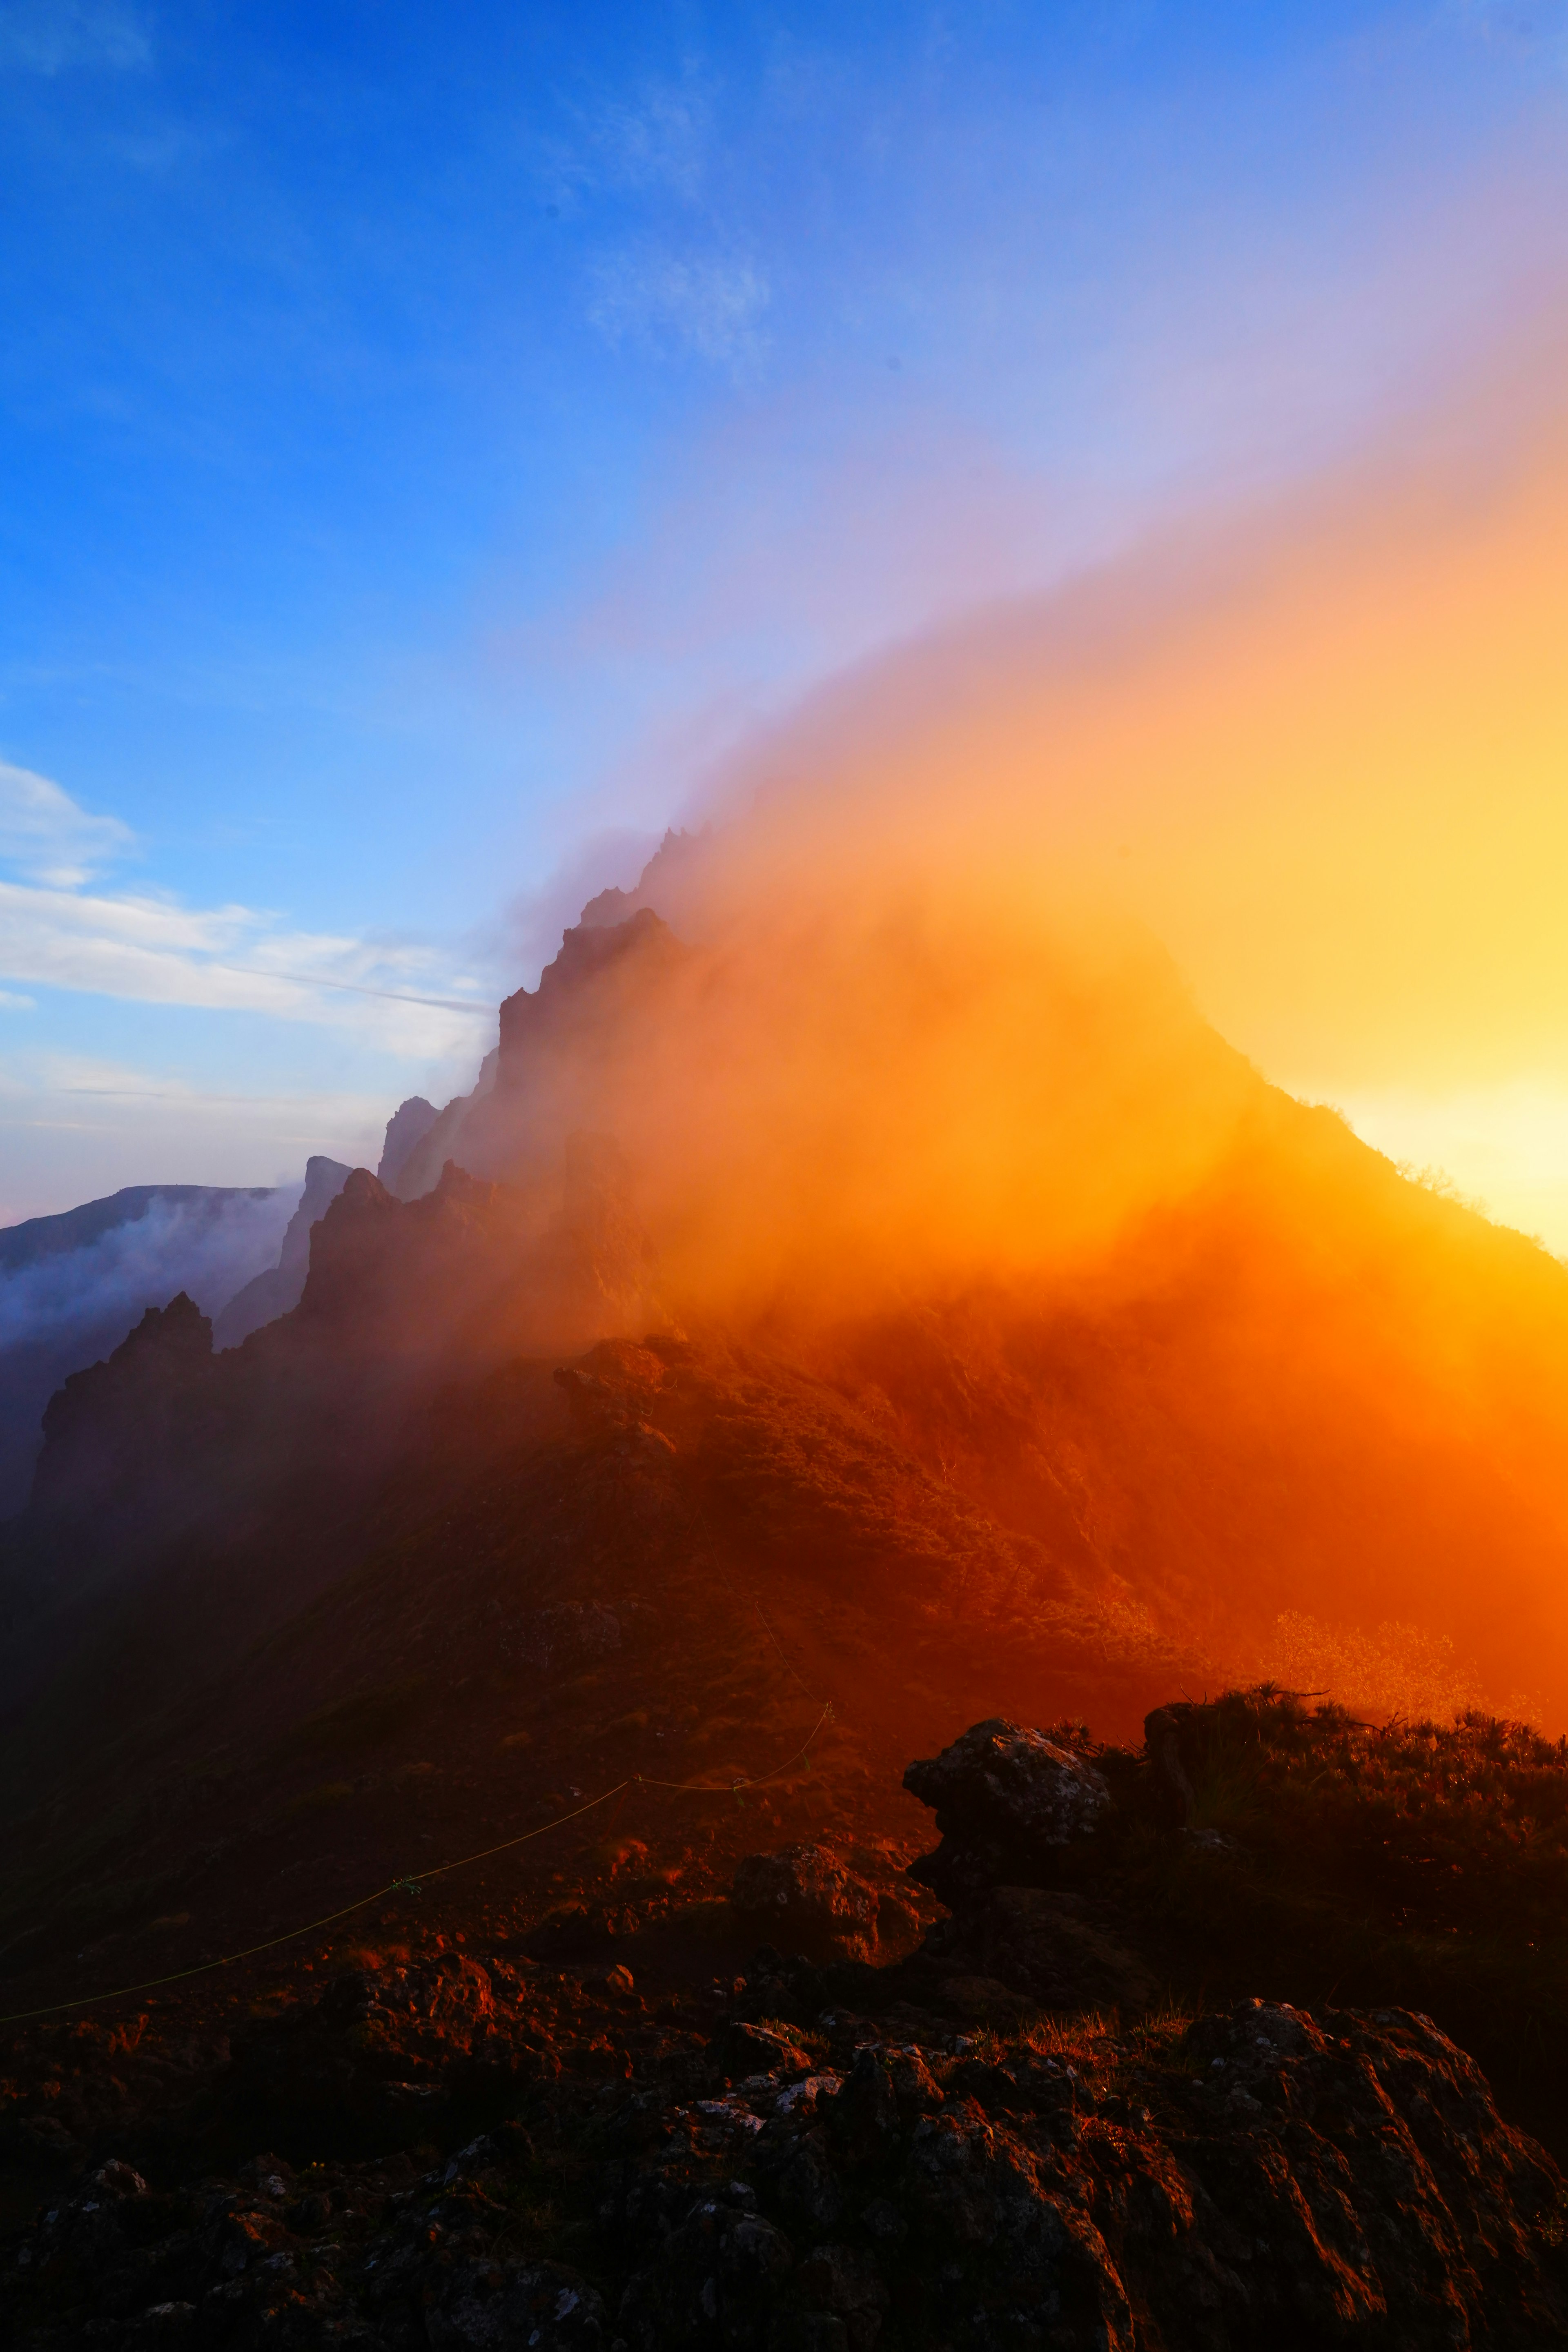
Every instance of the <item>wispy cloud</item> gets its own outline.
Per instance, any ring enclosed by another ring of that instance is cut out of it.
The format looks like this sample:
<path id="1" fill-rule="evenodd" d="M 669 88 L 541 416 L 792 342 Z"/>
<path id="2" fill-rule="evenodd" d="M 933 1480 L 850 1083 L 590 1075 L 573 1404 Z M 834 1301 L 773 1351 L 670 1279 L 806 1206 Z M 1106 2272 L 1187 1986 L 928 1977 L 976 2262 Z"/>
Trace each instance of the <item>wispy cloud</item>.
<path id="1" fill-rule="evenodd" d="M 90 814 L 57 783 L 37 772 L 0 761 L 0 859 L 18 866 L 39 881 L 63 888 L 77 887 L 134 845 L 131 829 L 116 818 Z"/>
<path id="2" fill-rule="evenodd" d="M 605 108 L 592 124 L 592 151 L 605 174 L 621 185 L 640 191 L 663 187 L 690 200 L 698 194 L 711 138 L 713 110 L 711 92 L 693 68 L 678 81 L 659 80 L 646 84 L 634 101 L 617 101 Z"/>
<path id="3" fill-rule="evenodd" d="M 633 95 L 570 110 L 571 131 L 565 138 L 548 141 L 543 151 L 547 181 L 557 201 L 574 208 L 581 197 L 597 192 L 665 193 L 685 203 L 694 203 L 700 194 L 714 136 L 715 103 L 713 88 L 700 68 L 690 62 L 679 78 L 655 78 L 643 81 Z"/>
<path id="4" fill-rule="evenodd" d="M 237 905 L 203 911 L 154 897 L 78 892 L 0 881 L 0 970 L 10 980 L 142 1002 L 250 1012 L 347 1028 L 387 1049 L 418 1059 L 447 1055 L 471 1044 L 476 1020 L 492 1015 L 492 1001 L 447 975 L 427 948 L 284 929 L 271 917 Z"/>
<path id="5" fill-rule="evenodd" d="M 736 248 L 713 208 L 710 194 L 718 126 L 718 87 L 700 64 L 689 59 L 679 76 L 644 79 L 630 95 L 605 99 L 590 107 L 568 107 L 568 135 L 544 142 L 542 161 L 555 210 L 574 215 L 596 199 L 626 217 L 626 198 L 645 227 L 637 239 L 603 250 L 590 266 L 589 320 L 613 346 L 631 342 L 654 354 L 687 352 L 735 370 L 757 359 L 765 345 L 760 324 L 773 297 L 767 273 L 747 251 Z M 679 221 L 671 242 L 654 223 Z"/>
<path id="6" fill-rule="evenodd" d="M 769 280 L 758 265 L 744 257 L 680 254 L 642 247 L 616 254 L 600 262 L 589 313 L 592 323 L 614 344 L 631 340 L 651 349 L 689 350 L 710 361 L 734 366 L 756 359 L 766 345 L 760 323 L 772 299 Z"/>
<path id="7" fill-rule="evenodd" d="M 20 870 L 21 879 L 0 878 L 0 972 L 5 979 L 135 1001 L 253 1012 L 346 1028 L 385 1049 L 424 1061 L 471 1046 L 476 1020 L 490 1015 L 493 1001 L 476 981 L 453 971 L 426 945 L 291 930 L 275 915 L 239 905 L 192 909 L 169 896 L 89 887 L 95 872 L 134 845 L 130 829 L 113 817 L 90 815 L 52 780 L 25 769 L 0 764 L 0 861 Z M 0 1000 L 20 1007 L 29 1000 L 7 996 Z"/>
<path id="8" fill-rule="evenodd" d="M 357 1124 L 384 1117 L 380 1097 L 343 1092 L 218 1091 L 175 1073 L 83 1054 L 43 1053 L 26 1057 L 16 1069 L 0 1075 L 0 1099 L 10 1108 L 45 1097 L 87 1104 L 166 1104 L 180 1113 L 288 1114 L 302 1126 L 300 1139 L 316 1147 L 321 1135 L 337 1131 L 332 1122 Z M 94 1115 L 84 1108 L 78 1115 L 85 1120 Z"/>
<path id="9" fill-rule="evenodd" d="M 0 8 L 0 68 L 8 67 L 52 78 L 72 68 L 105 71 L 142 70 L 152 65 L 152 43 L 145 19 L 123 0 L 11 0 Z"/>

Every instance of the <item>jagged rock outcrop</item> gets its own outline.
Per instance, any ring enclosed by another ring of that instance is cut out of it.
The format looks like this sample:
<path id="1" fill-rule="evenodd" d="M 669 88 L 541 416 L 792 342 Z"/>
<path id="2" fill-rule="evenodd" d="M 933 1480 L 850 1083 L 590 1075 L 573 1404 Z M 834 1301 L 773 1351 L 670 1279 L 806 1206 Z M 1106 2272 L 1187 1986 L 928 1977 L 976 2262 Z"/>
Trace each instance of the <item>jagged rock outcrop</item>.
<path id="1" fill-rule="evenodd" d="M 309 1269 L 311 1231 L 349 1179 L 351 1169 L 323 1155 L 309 1158 L 301 1197 L 285 1232 L 277 1265 L 256 1276 L 226 1302 L 214 1321 L 214 1345 L 220 1351 L 239 1345 L 250 1333 L 291 1310 L 300 1300 Z"/>
<path id="2" fill-rule="evenodd" d="M 1110 1806 L 1110 1788 L 1093 1762 L 1047 1734 L 996 1718 L 974 1726 L 936 1758 L 911 1763 L 904 1776 L 905 1789 L 934 1810 L 942 1843 L 915 1867 L 915 1874 L 946 1902 L 955 1903 L 993 1886 L 1049 1885 L 1061 1852 L 1090 1836 Z"/>
<path id="3" fill-rule="evenodd" d="M 912 1763 L 903 1775 L 906 1790 L 934 1809 L 942 1840 L 936 1850 L 910 1864 L 908 1874 L 951 1907 L 952 1916 L 932 1928 L 908 1967 L 925 1997 L 948 2006 L 979 2000 L 1016 2013 L 1022 2002 L 1070 2010 L 1110 2005 L 1130 2015 L 1146 2011 L 1159 1995 L 1157 1975 L 1127 1942 L 1123 1925 L 1095 1889 L 1095 1836 L 1113 1821 L 1113 1797 L 1105 1773 L 1083 1753 L 1041 1731 L 995 1717 L 973 1726 L 936 1758 Z M 1089 1882 L 1088 1891 L 1059 1883 L 1068 1870 Z"/>
<path id="4" fill-rule="evenodd" d="M 437 1108 L 421 1096 L 405 1099 L 387 1121 L 383 1151 L 375 1172 L 380 1182 L 395 1191 L 399 1175 L 409 1155 L 423 1139 L 440 1115 Z"/>
<path id="5" fill-rule="evenodd" d="M 163 1308 L 149 1307 L 128 1336 L 105 1360 L 69 1376 L 44 1411 L 44 1445 L 35 1475 L 30 1507 L 36 1514 L 102 1520 L 141 1497 L 159 1465 L 170 1465 L 212 1371 L 212 1323 L 182 1291 Z"/>
<path id="6" fill-rule="evenodd" d="M 574 1131 L 602 1126 L 611 1093 L 610 1074 L 636 1064 L 639 1029 L 659 1020 L 668 988 L 690 963 L 690 953 L 659 915 L 645 905 L 622 921 L 584 922 L 564 932 L 559 954 L 542 971 L 537 990 L 520 989 L 501 1003 L 493 1084 L 448 1103 L 400 1163 L 391 1185 L 410 1202 L 432 1190 L 446 1161 L 453 1157 L 482 1177 L 530 1184 L 551 1165 Z"/>
<path id="7" fill-rule="evenodd" d="M 627 1203 L 622 1170 L 613 1148 L 594 1138 L 574 1136 L 560 1157 L 559 1186 L 553 1200 L 477 1179 L 448 1160 L 433 1192 L 401 1201 L 367 1171 L 354 1171 L 316 1229 L 299 1313 L 300 1332 L 388 1361 L 430 1360 L 459 1350 L 468 1367 L 502 1353 L 582 1347 L 614 1327 L 647 1317 L 652 1267 L 647 1240 Z"/>
<path id="8" fill-rule="evenodd" d="M 537 991 L 520 990 L 502 1001 L 496 1094 L 500 1102 L 528 1088 L 542 1054 L 593 1052 L 596 1032 L 624 1011 L 628 996 L 656 989 L 661 977 L 687 961 L 688 952 L 661 918 L 646 906 L 623 921 L 601 927 L 580 924 L 563 934 L 561 950 L 542 973 Z"/>
<path id="9" fill-rule="evenodd" d="M 580 922 L 589 928 L 606 928 L 623 923 L 644 908 L 651 908 L 679 927 L 689 886 L 700 863 L 703 848 L 712 838 L 707 829 L 694 835 L 683 829 L 668 828 L 658 849 L 645 866 L 635 887 L 629 890 L 612 886 L 601 891 L 582 909 Z"/>

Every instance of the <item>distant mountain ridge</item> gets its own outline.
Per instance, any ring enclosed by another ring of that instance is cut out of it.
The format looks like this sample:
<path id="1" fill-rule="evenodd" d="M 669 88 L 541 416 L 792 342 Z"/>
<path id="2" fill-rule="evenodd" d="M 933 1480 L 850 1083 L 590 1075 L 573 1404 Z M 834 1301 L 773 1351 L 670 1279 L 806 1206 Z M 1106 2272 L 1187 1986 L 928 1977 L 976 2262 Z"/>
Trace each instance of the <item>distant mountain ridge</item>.
<path id="1" fill-rule="evenodd" d="M 43 1409 L 64 1380 L 110 1354 L 142 1310 L 186 1292 L 216 1327 L 218 1348 L 231 1347 L 299 1302 L 308 1269 L 310 1229 L 348 1178 L 348 1165 L 313 1155 L 302 1187 L 219 1187 L 170 1184 L 132 1186 L 76 1208 L 0 1229 L 0 1519 L 24 1504 L 40 1443 Z"/>
<path id="2" fill-rule="evenodd" d="M 39 1444 L 41 1414 L 49 1397 L 68 1374 L 108 1353 L 147 1304 L 163 1304 L 175 1291 L 187 1289 L 213 1311 L 276 1258 L 294 1197 L 291 1188 L 156 1184 L 130 1187 L 69 1210 L 0 1229 L 0 1518 L 23 1506 Z"/>
<path id="3" fill-rule="evenodd" d="M 0 1230 L 0 1272 L 10 1271 L 90 1245 L 110 1231 L 144 1219 L 155 1203 L 219 1213 L 223 1205 L 236 1202 L 264 1202 L 273 1198 L 276 1188 L 158 1184 L 128 1187 L 70 1210 L 26 1220 Z"/>

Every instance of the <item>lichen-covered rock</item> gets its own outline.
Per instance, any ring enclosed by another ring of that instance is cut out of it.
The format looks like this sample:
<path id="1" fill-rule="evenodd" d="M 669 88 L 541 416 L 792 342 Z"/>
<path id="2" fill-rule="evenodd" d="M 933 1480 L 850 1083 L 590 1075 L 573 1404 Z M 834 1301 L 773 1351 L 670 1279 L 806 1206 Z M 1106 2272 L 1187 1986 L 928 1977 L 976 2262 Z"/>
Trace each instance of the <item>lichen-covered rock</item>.
<path id="1" fill-rule="evenodd" d="M 1110 1790 L 1095 1764 L 1037 1730 L 996 1717 L 975 1725 L 935 1758 L 911 1763 L 904 1774 L 905 1789 L 934 1810 L 942 1843 L 911 1867 L 910 1874 L 954 1906 L 989 1886 L 1049 1884 L 1061 1852 L 1090 1836 L 1110 1806 Z"/>

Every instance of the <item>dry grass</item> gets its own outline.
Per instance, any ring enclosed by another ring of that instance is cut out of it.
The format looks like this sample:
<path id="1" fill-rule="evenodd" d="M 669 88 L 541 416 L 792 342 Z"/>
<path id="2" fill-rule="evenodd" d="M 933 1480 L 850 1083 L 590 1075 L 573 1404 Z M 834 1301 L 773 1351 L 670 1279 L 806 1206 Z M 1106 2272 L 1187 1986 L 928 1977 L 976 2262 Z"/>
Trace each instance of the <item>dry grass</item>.
<path id="1" fill-rule="evenodd" d="M 1399 1621 L 1387 1621 L 1372 1629 L 1328 1622 L 1303 1612 L 1281 1612 L 1271 1635 L 1248 1663 L 1249 1676 L 1288 1690 L 1327 1697 L 1353 1712 L 1384 1720 L 1394 1717 L 1446 1721 L 1492 1704 L 1478 1669 L 1458 1657 L 1451 1638 Z M 1524 1695 L 1517 1695 L 1505 1705 L 1504 1713 L 1527 1715 L 1534 1711 Z"/>

